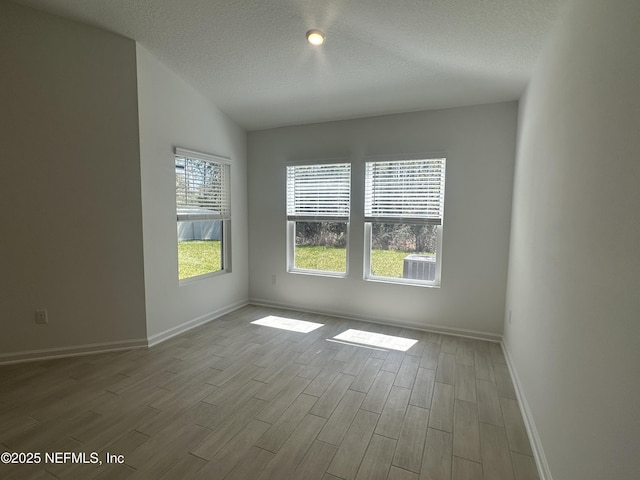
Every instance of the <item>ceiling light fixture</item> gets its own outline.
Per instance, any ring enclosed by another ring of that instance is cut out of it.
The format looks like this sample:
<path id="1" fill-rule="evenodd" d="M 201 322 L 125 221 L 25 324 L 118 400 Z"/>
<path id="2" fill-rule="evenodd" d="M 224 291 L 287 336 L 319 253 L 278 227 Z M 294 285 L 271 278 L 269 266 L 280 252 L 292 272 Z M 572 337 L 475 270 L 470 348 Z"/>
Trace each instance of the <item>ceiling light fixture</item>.
<path id="1" fill-rule="evenodd" d="M 325 34 L 319 30 L 313 29 L 314 30 L 309 30 L 306 35 L 307 39 L 309 43 L 315 46 L 318 46 L 323 44 L 325 40 Z"/>

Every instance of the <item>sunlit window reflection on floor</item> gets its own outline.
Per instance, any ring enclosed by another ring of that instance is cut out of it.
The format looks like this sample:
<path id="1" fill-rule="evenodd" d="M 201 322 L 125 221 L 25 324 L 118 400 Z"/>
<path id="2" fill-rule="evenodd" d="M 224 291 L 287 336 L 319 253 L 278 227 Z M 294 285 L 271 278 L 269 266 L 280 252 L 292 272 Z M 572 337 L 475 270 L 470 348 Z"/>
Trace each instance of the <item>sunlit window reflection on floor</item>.
<path id="1" fill-rule="evenodd" d="M 360 330 L 350 329 L 332 338 L 346 343 L 365 345 L 387 349 L 402 351 L 408 351 L 418 340 L 407 338 L 387 335 L 371 332 L 362 331 Z"/>
<path id="2" fill-rule="evenodd" d="M 253 324 L 275 328 L 302 333 L 308 333 L 323 326 L 323 324 L 300 320 L 274 316 L 267 316 L 251 322 Z"/>

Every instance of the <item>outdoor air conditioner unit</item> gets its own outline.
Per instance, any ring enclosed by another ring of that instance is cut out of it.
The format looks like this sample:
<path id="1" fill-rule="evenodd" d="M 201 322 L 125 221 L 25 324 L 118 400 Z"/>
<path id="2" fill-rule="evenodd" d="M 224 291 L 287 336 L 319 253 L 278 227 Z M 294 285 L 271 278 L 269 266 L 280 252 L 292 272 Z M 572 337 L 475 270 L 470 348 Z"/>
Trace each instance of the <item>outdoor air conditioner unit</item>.
<path id="1" fill-rule="evenodd" d="M 436 274 L 436 260 L 435 256 L 428 256 L 424 255 L 410 254 L 404 258 L 403 269 L 403 278 L 424 280 L 429 281 L 434 281 Z"/>

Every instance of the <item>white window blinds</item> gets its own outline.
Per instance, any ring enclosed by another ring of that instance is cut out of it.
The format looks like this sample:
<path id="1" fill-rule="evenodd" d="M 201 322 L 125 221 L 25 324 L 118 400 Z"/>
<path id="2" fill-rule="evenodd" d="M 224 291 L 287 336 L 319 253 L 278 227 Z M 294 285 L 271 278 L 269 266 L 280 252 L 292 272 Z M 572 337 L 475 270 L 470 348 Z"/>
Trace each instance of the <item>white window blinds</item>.
<path id="1" fill-rule="evenodd" d="M 230 166 L 224 158 L 180 149 L 176 149 L 175 161 L 176 175 L 176 208 L 178 221 L 191 220 L 229 220 L 231 216 L 230 181 Z"/>
<path id="2" fill-rule="evenodd" d="M 445 165 L 445 158 L 432 159 L 381 161 L 366 162 L 365 185 L 365 221 L 370 222 L 393 223 L 415 223 L 435 225 L 442 225 L 444 205 Z"/>
<path id="3" fill-rule="evenodd" d="M 347 221 L 350 213 L 350 163 L 340 164 L 302 165 L 287 166 L 287 214 L 288 220 L 306 221 Z"/>

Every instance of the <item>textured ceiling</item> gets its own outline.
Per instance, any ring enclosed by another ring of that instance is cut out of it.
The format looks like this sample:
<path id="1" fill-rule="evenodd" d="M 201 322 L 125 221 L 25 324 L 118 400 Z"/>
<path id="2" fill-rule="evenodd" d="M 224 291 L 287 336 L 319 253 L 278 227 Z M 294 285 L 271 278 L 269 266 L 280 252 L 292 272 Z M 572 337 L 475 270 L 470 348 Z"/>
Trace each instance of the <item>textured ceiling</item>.
<path id="1" fill-rule="evenodd" d="M 278 126 L 518 99 L 524 89 L 537 56 L 564 0 L 172 0 L 18 0 L 23 4 L 100 27 L 134 39 L 216 104 L 223 111 L 248 131 Z M 321 48 L 306 44 L 305 32 L 316 27 L 326 33 L 327 41 Z"/>

